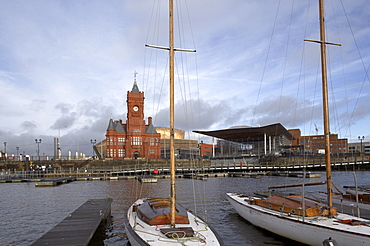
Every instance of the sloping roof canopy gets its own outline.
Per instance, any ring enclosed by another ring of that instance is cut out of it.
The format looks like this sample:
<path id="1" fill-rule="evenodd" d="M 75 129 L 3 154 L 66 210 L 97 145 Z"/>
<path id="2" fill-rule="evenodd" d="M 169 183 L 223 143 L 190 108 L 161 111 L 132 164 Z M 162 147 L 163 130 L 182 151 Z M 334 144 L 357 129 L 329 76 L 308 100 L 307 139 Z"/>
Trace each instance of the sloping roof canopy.
<path id="1" fill-rule="evenodd" d="M 250 139 L 256 141 L 262 141 L 264 138 L 264 133 L 268 136 L 284 136 L 290 140 L 294 139 L 293 135 L 283 126 L 279 123 L 274 124 L 260 127 L 245 127 L 229 128 L 220 130 L 210 131 L 193 131 L 193 132 L 229 141 L 238 142 L 246 142 Z"/>

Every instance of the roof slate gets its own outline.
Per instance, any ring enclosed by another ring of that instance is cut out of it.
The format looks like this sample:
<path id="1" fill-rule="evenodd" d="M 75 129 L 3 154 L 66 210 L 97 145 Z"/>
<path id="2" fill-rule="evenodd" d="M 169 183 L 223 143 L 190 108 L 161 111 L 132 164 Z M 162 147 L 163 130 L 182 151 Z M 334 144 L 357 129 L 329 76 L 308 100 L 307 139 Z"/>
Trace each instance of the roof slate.
<path id="1" fill-rule="evenodd" d="M 147 133 L 157 133 L 157 132 L 152 124 L 151 124 L 147 127 L 146 132 Z"/>
<path id="2" fill-rule="evenodd" d="M 115 128 L 116 132 L 121 133 L 125 133 L 125 129 L 123 128 L 122 124 L 118 123 L 117 122 L 116 129 Z"/>
<path id="3" fill-rule="evenodd" d="M 132 91 L 130 92 L 135 93 L 140 93 L 139 89 L 137 85 L 136 80 L 133 85 Z"/>
<path id="4" fill-rule="evenodd" d="M 113 120 L 114 119 L 110 119 L 109 124 L 107 130 L 115 130 L 116 126 L 115 128 L 115 124 Z"/>

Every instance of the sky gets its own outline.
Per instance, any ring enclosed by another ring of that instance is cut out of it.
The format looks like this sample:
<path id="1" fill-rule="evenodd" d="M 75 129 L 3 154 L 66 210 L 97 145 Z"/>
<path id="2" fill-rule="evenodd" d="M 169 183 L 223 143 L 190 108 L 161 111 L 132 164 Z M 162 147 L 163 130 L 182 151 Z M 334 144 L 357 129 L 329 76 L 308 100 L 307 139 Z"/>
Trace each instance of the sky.
<path id="1" fill-rule="evenodd" d="M 59 136 L 63 156 L 68 151 L 92 155 L 91 140 L 105 140 L 105 132 L 110 118 L 126 120 L 126 95 L 132 88 L 135 77 L 140 90 L 145 92 L 145 117 L 152 116 L 154 126 L 169 126 L 168 81 L 168 51 L 148 48 L 144 44 L 168 47 L 168 1 L 120 0 L 0 0 L 0 116 L 0 147 L 10 155 L 18 152 L 35 156 L 37 148 L 36 139 L 41 139 L 40 154 L 53 156 L 53 139 Z M 268 0 L 201 0 L 185 0 L 175 3 L 175 48 L 196 49 L 196 53 L 176 51 L 176 62 L 175 127 L 187 131 L 186 137 L 212 143 L 210 138 L 192 133 L 193 130 L 214 130 L 237 126 L 262 126 L 281 122 L 287 129 L 300 128 L 303 135 L 323 134 L 319 44 L 304 41 L 304 39 L 319 40 L 318 1 Z M 358 136 L 364 136 L 366 141 L 370 141 L 369 81 L 370 51 L 370 5 L 367 0 L 326 0 L 326 41 L 342 45 L 327 47 L 328 74 L 331 132 L 356 143 Z"/>

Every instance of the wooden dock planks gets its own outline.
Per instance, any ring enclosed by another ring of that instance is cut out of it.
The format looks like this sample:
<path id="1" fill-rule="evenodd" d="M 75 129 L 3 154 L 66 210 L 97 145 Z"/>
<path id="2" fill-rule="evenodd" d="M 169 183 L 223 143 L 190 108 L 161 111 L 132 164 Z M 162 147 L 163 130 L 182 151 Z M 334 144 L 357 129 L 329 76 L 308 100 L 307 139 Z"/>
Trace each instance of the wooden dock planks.
<path id="1" fill-rule="evenodd" d="M 86 202 L 82 205 L 76 210 L 70 214 L 62 221 L 52 229 L 31 245 L 33 246 L 50 245 L 88 245 L 101 222 L 109 218 L 110 217 L 112 198 L 107 198 L 105 199 L 91 199 Z"/>
<path id="2" fill-rule="evenodd" d="M 60 178 L 45 179 L 41 180 L 37 182 L 36 182 L 35 186 L 38 187 L 55 186 L 62 184 L 71 182 L 76 180 L 76 178 L 74 177 L 58 177 Z"/>

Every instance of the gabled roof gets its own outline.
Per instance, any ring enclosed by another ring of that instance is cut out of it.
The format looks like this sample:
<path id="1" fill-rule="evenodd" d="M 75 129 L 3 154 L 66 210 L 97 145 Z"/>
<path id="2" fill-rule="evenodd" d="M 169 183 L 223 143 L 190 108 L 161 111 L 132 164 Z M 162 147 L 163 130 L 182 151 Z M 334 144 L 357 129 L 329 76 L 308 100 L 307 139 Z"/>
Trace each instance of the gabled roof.
<path id="1" fill-rule="evenodd" d="M 140 93 L 139 89 L 137 85 L 136 81 L 134 81 L 133 87 L 131 92 L 134 93 Z"/>
<path id="2" fill-rule="evenodd" d="M 109 124 L 107 130 L 115 130 L 116 128 L 116 126 L 113 120 L 114 119 L 110 119 Z"/>
<path id="3" fill-rule="evenodd" d="M 146 132 L 147 133 L 157 133 L 157 132 L 152 124 L 151 124 L 147 127 Z"/>

